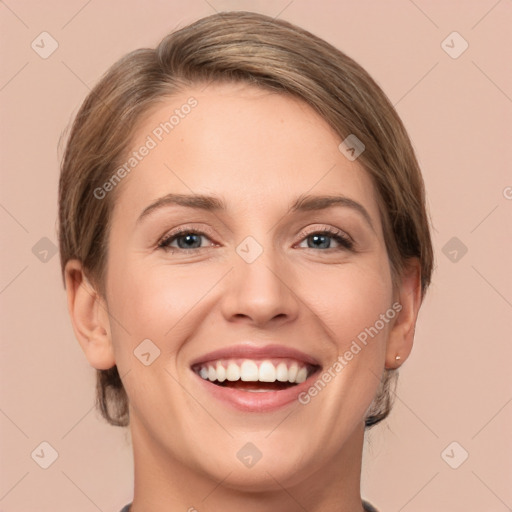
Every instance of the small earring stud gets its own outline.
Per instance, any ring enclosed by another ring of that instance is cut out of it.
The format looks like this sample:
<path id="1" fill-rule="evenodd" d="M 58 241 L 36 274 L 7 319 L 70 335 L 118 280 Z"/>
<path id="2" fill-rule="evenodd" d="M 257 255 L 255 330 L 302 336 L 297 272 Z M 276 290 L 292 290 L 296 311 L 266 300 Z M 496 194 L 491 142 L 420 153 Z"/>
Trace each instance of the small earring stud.
<path id="1" fill-rule="evenodd" d="M 397 355 L 395 358 L 396 361 L 397 359 L 397 361 L 401 359 L 401 357 Z"/>

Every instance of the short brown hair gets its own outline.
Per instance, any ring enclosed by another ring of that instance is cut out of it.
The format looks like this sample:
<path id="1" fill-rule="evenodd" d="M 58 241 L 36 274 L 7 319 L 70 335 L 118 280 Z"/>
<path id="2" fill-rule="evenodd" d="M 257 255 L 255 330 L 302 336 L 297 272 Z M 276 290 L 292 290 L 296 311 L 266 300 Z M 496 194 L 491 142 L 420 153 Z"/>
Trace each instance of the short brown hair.
<path id="1" fill-rule="evenodd" d="M 110 178 L 128 150 L 135 131 L 142 118 L 161 100 L 194 85 L 213 82 L 244 82 L 272 91 L 295 96 L 308 103 L 343 139 L 354 134 L 366 147 L 357 160 L 369 173 L 376 188 L 393 281 L 403 272 L 409 258 L 418 258 L 420 262 L 422 298 L 430 282 L 433 265 L 433 253 L 425 201 L 424 184 L 414 150 L 401 120 L 383 91 L 362 67 L 342 52 L 313 34 L 288 22 L 252 12 L 237 11 L 218 13 L 199 20 L 164 37 L 155 49 L 139 49 L 131 52 L 113 64 L 85 99 L 74 120 L 62 160 L 59 187 L 59 238 L 62 274 L 68 259 L 76 258 L 82 262 L 87 276 L 103 297 L 111 213 L 119 190 L 119 186 L 100 201 L 92 193 Z M 97 406 L 106 420 L 113 425 L 124 426 L 129 424 L 128 399 L 116 366 L 106 370 L 97 370 Z M 392 407 L 391 384 L 396 385 L 397 370 L 385 368 L 378 392 L 365 418 L 366 428 L 371 427 L 387 417 Z"/>

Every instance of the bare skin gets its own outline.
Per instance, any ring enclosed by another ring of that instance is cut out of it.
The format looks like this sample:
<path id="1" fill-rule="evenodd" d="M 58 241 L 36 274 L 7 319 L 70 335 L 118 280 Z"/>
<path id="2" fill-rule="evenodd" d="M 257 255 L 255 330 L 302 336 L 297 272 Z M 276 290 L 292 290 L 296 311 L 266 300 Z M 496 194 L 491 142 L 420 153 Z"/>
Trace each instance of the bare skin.
<path id="1" fill-rule="evenodd" d="M 404 362 L 411 351 L 420 298 L 418 265 L 414 264 L 394 290 L 375 192 L 370 177 L 357 161 L 351 162 L 338 150 L 341 139 L 309 106 L 299 100 L 240 84 L 214 85 L 189 89 L 161 103 L 137 128 L 133 146 L 138 149 L 157 126 L 192 95 L 199 103 L 118 185 L 109 243 L 106 297 L 102 297 L 87 280 L 80 262 L 72 259 L 66 267 L 68 302 L 74 331 L 92 367 L 105 370 L 116 364 L 130 399 L 130 424 L 135 466 L 135 487 L 132 511 L 264 512 L 275 509 L 284 512 L 362 512 L 360 480 L 365 414 L 376 393 L 383 370 L 397 366 L 397 353 Z M 358 352 L 318 395 L 305 405 L 296 402 L 268 412 L 242 412 L 211 397 L 190 367 L 191 360 L 211 351 L 249 340 L 260 346 L 275 343 L 298 349 L 318 359 L 324 371 L 348 351 L 354 338 L 388 311 L 396 301 L 402 309 Z M 225 199 L 227 210 L 209 211 L 174 205 L 164 206 L 137 220 L 145 208 L 167 193 L 211 195 Z M 364 207 L 369 219 L 355 207 L 339 205 L 316 211 L 290 211 L 290 206 L 300 195 L 342 195 Z M 159 241 L 179 227 L 202 232 L 192 250 L 176 237 L 167 249 L 158 246 Z M 161 354 L 147 367 L 134 356 L 134 351 L 145 338 L 159 348 Z M 264 251 L 250 265 L 235 250 L 250 235 Z M 246 468 L 236 454 L 249 441 L 263 454 L 255 466 Z M 353 248 L 345 247 L 329 234 L 316 246 L 311 237 L 327 228 L 348 236 Z"/>

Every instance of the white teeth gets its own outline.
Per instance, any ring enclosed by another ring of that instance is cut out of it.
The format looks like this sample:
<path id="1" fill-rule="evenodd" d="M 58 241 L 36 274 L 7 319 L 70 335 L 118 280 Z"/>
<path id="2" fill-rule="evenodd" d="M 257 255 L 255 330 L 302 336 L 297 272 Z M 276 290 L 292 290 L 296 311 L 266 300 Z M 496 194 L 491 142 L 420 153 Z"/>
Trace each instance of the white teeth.
<path id="1" fill-rule="evenodd" d="M 297 364 L 295 363 L 293 363 L 290 367 L 288 371 L 288 378 L 289 382 L 296 382 L 296 379 L 298 372 L 299 369 Z"/>
<path id="2" fill-rule="evenodd" d="M 289 378 L 289 374 L 288 369 L 285 363 L 283 362 L 279 363 L 276 369 L 276 377 L 279 382 L 287 382 Z"/>
<path id="3" fill-rule="evenodd" d="M 276 378 L 276 369 L 273 364 L 269 361 L 263 361 L 260 366 L 259 371 L 259 381 L 264 382 L 275 382 Z"/>
<path id="4" fill-rule="evenodd" d="M 240 379 L 240 369 L 238 365 L 234 363 L 230 363 L 227 368 L 226 373 L 226 377 L 228 381 L 236 381 Z"/>
<path id="5" fill-rule="evenodd" d="M 301 383 L 305 381 L 307 377 L 307 369 L 304 367 L 299 370 L 295 380 L 296 383 Z"/>
<path id="6" fill-rule="evenodd" d="M 220 382 L 224 382 L 222 381 L 226 380 L 226 371 L 225 369 L 219 361 L 216 366 L 216 372 L 217 380 Z"/>
<path id="7" fill-rule="evenodd" d="M 233 360 L 218 361 L 202 366 L 199 370 L 199 374 L 204 380 L 223 382 L 226 380 L 232 382 L 240 380 L 248 382 L 279 382 L 302 383 L 308 378 L 308 367 L 304 364 L 292 361 L 281 361 L 275 366 L 271 360 L 256 361 L 247 359 L 242 361 L 240 365 Z"/>
<path id="8" fill-rule="evenodd" d="M 258 381 L 259 376 L 258 367 L 254 361 L 249 360 L 245 360 L 241 365 L 240 370 L 240 377 L 242 381 Z"/>

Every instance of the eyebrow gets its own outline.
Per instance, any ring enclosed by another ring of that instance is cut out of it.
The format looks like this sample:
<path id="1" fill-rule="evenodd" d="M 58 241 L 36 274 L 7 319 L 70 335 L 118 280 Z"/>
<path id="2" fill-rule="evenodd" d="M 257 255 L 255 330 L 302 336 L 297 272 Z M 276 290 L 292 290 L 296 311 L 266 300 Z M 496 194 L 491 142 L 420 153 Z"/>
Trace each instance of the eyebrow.
<path id="1" fill-rule="evenodd" d="M 215 212 L 215 211 L 227 210 L 227 204 L 222 198 L 213 196 L 195 194 L 191 195 L 170 193 L 160 198 L 145 208 L 137 219 L 137 223 L 139 223 L 155 211 L 168 206 L 179 206 Z M 370 216 L 367 210 L 359 203 L 343 195 L 329 195 L 325 196 L 301 195 L 295 199 L 289 208 L 290 212 L 316 211 L 325 209 L 336 206 L 342 206 L 350 208 L 359 213 L 374 231 L 374 227 Z"/>

